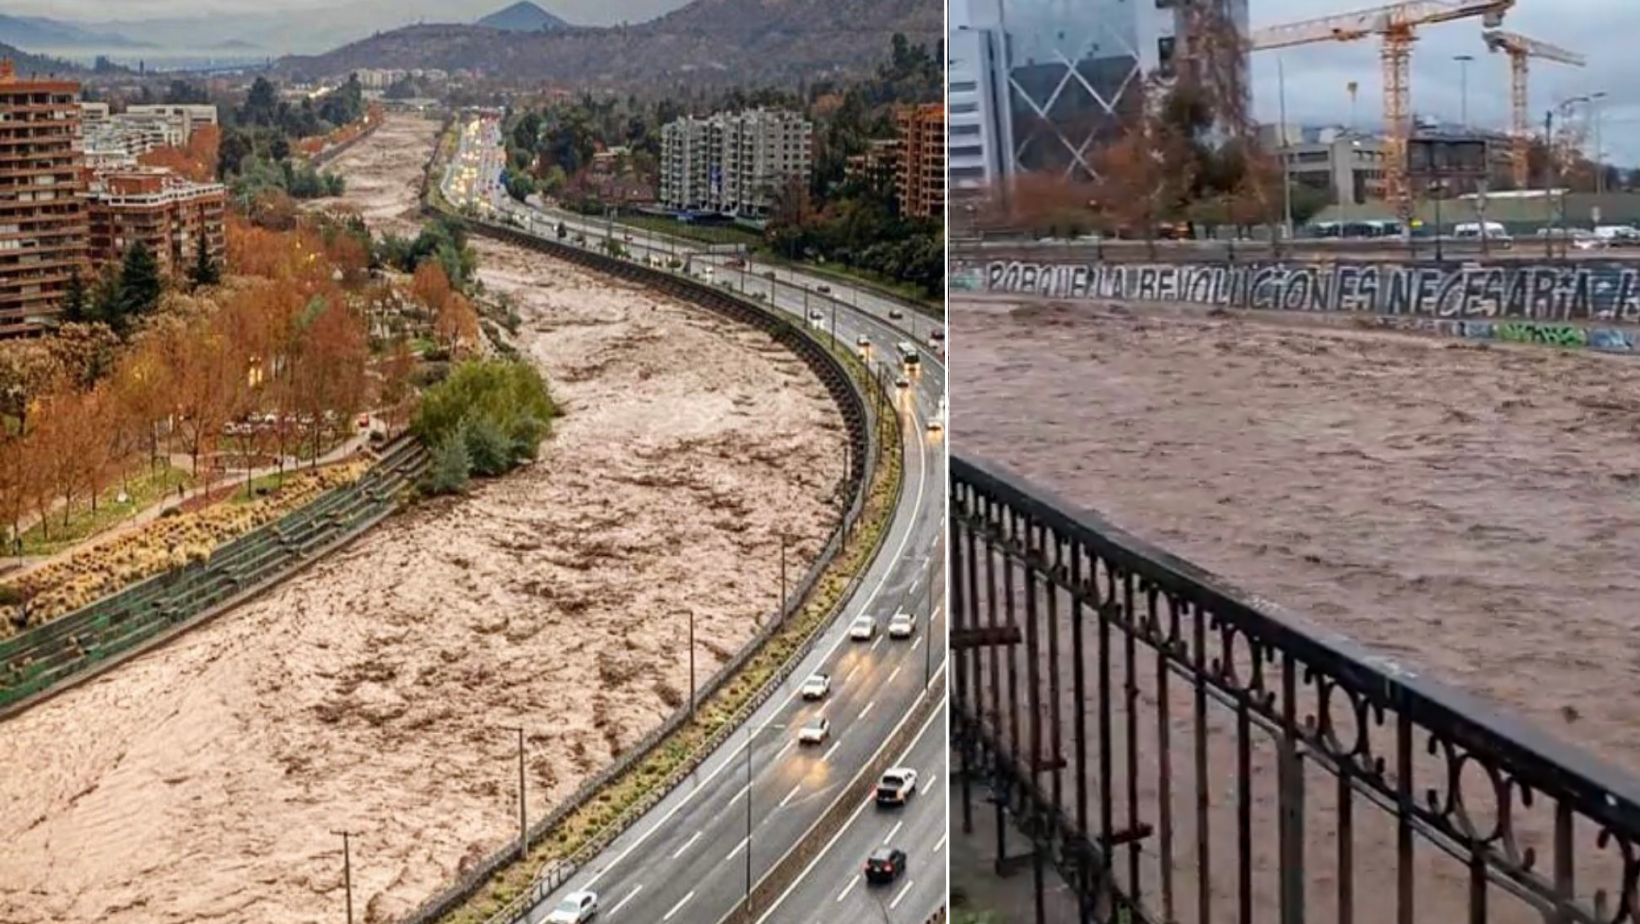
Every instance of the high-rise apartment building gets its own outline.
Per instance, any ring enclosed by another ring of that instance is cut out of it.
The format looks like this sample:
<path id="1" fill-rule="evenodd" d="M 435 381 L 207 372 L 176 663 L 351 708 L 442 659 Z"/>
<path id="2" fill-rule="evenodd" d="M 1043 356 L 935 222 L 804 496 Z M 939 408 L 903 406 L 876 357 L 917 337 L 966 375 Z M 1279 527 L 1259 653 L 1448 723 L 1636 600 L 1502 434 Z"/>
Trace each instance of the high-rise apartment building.
<path id="1" fill-rule="evenodd" d="M 947 155 L 950 198 L 954 208 L 960 202 L 976 198 L 995 188 L 1006 174 L 1011 138 L 1007 102 L 1008 88 L 1004 63 L 1005 36 L 1001 29 L 999 0 L 949 0 L 947 112 L 948 128 Z"/>
<path id="2" fill-rule="evenodd" d="M 945 106 L 940 103 L 901 107 L 896 114 L 900 137 L 900 152 L 897 164 L 897 186 L 900 210 L 903 215 L 924 218 L 942 216 L 944 209 L 946 129 Z"/>
<path id="3" fill-rule="evenodd" d="M 663 127 L 660 198 L 667 207 L 750 217 L 766 216 L 787 186 L 807 185 L 812 169 L 812 124 L 796 114 L 776 110 L 756 109 L 732 114 L 717 114 L 707 118 L 683 117 Z"/>
<path id="4" fill-rule="evenodd" d="M 60 311 L 72 270 L 86 264 L 88 228 L 83 160 L 80 145 L 79 85 L 71 80 L 20 78 L 10 61 L 0 61 L 0 336 L 27 333 Z"/>
<path id="5" fill-rule="evenodd" d="M 219 261 L 224 249 L 224 212 L 226 205 L 226 189 L 222 184 L 195 184 L 163 168 L 140 167 L 99 172 L 90 187 L 90 257 L 97 263 L 119 260 L 132 244 L 141 242 L 153 253 L 163 269 L 176 275 L 185 272 L 196 261 L 201 235 L 210 255 Z"/>

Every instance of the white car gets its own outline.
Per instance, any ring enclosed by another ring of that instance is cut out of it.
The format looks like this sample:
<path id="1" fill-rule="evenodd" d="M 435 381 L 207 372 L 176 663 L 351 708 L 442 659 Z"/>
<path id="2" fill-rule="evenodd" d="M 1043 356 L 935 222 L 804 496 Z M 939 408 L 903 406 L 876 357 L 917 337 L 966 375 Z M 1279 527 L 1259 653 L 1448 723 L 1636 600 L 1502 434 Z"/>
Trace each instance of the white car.
<path id="1" fill-rule="evenodd" d="M 901 373 L 896 379 L 895 383 L 897 388 L 904 389 L 910 387 L 910 381 L 908 377 Z"/>
<path id="2" fill-rule="evenodd" d="M 597 894 L 589 890 L 571 892 L 552 911 L 545 920 L 545 924 L 584 924 L 596 914 L 598 907 Z"/>
<path id="3" fill-rule="evenodd" d="M 916 623 L 915 615 L 901 609 L 892 616 L 889 623 L 888 634 L 890 638 L 898 639 L 909 638 L 914 634 Z"/>
<path id="4" fill-rule="evenodd" d="M 798 734 L 798 740 L 800 744 L 822 744 L 829 736 L 829 721 L 823 716 L 816 716 L 801 727 Z"/>
<path id="5" fill-rule="evenodd" d="M 831 682 L 829 676 L 823 673 L 815 673 L 806 679 L 799 690 L 803 700 L 818 700 L 823 699 L 828 695 L 831 688 Z"/>
<path id="6" fill-rule="evenodd" d="M 857 345 L 862 349 L 871 347 L 871 341 L 868 335 L 864 334 L 860 334 L 857 339 Z"/>
<path id="7" fill-rule="evenodd" d="M 867 615 L 862 615 L 855 618 L 849 627 L 849 637 L 854 640 L 861 641 L 869 641 L 875 637 L 876 625 L 874 617 Z"/>
<path id="8" fill-rule="evenodd" d="M 902 805 L 906 803 L 916 790 L 917 774 L 914 769 L 903 767 L 894 767 L 885 771 L 881 777 L 876 792 L 876 800 L 879 804 Z"/>

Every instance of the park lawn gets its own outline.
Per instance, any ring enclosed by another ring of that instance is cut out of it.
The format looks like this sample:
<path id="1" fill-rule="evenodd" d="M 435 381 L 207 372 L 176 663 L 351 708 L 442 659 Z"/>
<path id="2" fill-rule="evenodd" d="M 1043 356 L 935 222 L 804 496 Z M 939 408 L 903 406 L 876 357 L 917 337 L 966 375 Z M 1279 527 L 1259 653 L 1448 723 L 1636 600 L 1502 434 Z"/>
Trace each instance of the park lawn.
<path id="1" fill-rule="evenodd" d="M 728 226 L 707 226 L 688 224 L 665 218 L 640 215 L 623 215 L 616 218 L 616 224 L 646 230 L 659 234 L 688 239 L 711 244 L 739 244 L 752 248 L 761 245 L 763 239 L 761 235 L 743 228 Z"/>
<path id="2" fill-rule="evenodd" d="M 227 502 L 238 505 L 248 504 L 258 499 L 259 493 L 265 490 L 271 492 L 276 490 L 297 471 L 306 471 L 307 469 L 292 469 L 281 472 L 275 472 L 253 478 L 248 491 L 243 481 L 238 483 Z"/>
<path id="3" fill-rule="evenodd" d="M 51 510 L 44 530 L 38 522 L 23 533 L 23 554 L 27 556 L 51 555 L 92 538 L 111 528 L 119 525 L 137 513 L 176 493 L 179 484 L 186 490 L 193 485 L 193 478 L 185 469 L 168 466 L 157 468 L 143 464 L 123 484 L 117 480 L 100 492 L 94 513 L 87 499 L 78 499 L 68 508 L 66 520 L 62 509 Z M 130 494 L 125 504 L 117 501 L 122 489 Z"/>

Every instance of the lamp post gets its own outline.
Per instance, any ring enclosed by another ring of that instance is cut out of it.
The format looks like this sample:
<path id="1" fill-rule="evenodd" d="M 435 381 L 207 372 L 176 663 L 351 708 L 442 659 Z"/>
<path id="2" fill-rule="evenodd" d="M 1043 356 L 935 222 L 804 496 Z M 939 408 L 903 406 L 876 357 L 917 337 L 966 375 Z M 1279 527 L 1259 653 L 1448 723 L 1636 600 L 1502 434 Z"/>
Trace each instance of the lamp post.
<path id="1" fill-rule="evenodd" d="M 1593 124 L 1594 142 L 1595 191 L 1598 196 L 1605 192 L 1606 169 L 1604 159 L 1602 132 L 1602 109 L 1600 102 L 1609 95 L 1602 90 L 1588 95 Z"/>
<path id="2" fill-rule="evenodd" d="M 526 770 L 525 731 L 522 726 L 499 726 L 504 730 L 516 732 L 518 744 L 518 764 L 519 854 L 521 860 L 527 858 L 528 840 L 526 790 Z"/>
<path id="3" fill-rule="evenodd" d="M 1458 63 L 1460 72 L 1460 123 L 1466 133 L 1469 129 L 1467 72 L 1469 63 L 1474 60 L 1474 56 L 1467 54 L 1454 55 L 1453 60 Z"/>
<path id="4" fill-rule="evenodd" d="M 350 838 L 356 833 L 349 830 L 341 830 L 331 832 L 342 837 L 344 850 L 344 886 L 346 909 L 346 918 L 347 924 L 353 924 L 353 916 L 351 878 L 350 847 Z"/>
<path id="5" fill-rule="evenodd" d="M 695 714 L 697 693 L 696 680 L 695 647 L 695 614 L 692 608 L 687 611 L 688 623 L 688 653 L 689 675 L 689 714 L 692 719 Z"/>
<path id="6" fill-rule="evenodd" d="M 785 724 L 767 723 L 760 726 L 749 726 L 747 734 L 745 769 L 746 773 L 746 831 L 745 850 L 746 854 L 745 873 L 745 903 L 749 920 L 751 908 L 751 893 L 753 882 L 752 841 L 753 820 L 752 753 L 757 735 L 763 731 L 786 728 Z"/>

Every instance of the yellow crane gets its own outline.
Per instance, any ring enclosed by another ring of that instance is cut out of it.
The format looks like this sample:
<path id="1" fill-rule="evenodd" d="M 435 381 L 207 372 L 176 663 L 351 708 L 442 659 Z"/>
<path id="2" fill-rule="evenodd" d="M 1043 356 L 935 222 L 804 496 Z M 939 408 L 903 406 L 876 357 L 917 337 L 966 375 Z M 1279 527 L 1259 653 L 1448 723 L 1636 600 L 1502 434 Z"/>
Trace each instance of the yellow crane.
<path id="1" fill-rule="evenodd" d="M 1536 58 L 1581 68 L 1588 63 L 1582 55 L 1551 44 L 1499 29 L 1483 30 L 1483 38 L 1490 53 L 1503 52 L 1509 56 L 1511 69 L 1511 127 L 1512 141 L 1511 158 L 1512 178 L 1516 188 L 1525 189 L 1530 180 L 1528 165 L 1531 131 L 1528 112 L 1528 85 L 1529 59 Z"/>
<path id="2" fill-rule="evenodd" d="M 1411 214 L 1411 198 L 1406 173 L 1406 145 L 1410 132 L 1409 75 L 1411 50 L 1418 28 L 1480 16 L 1485 30 L 1502 28 L 1504 14 L 1514 7 L 1516 0 L 1406 0 L 1378 7 L 1268 27 L 1253 31 L 1249 38 L 1252 50 L 1270 50 L 1332 41 L 1349 42 L 1377 35 L 1381 39 L 1380 56 L 1383 73 L 1383 115 L 1386 123 L 1385 168 L 1386 197 L 1399 206 L 1404 214 Z"/>

